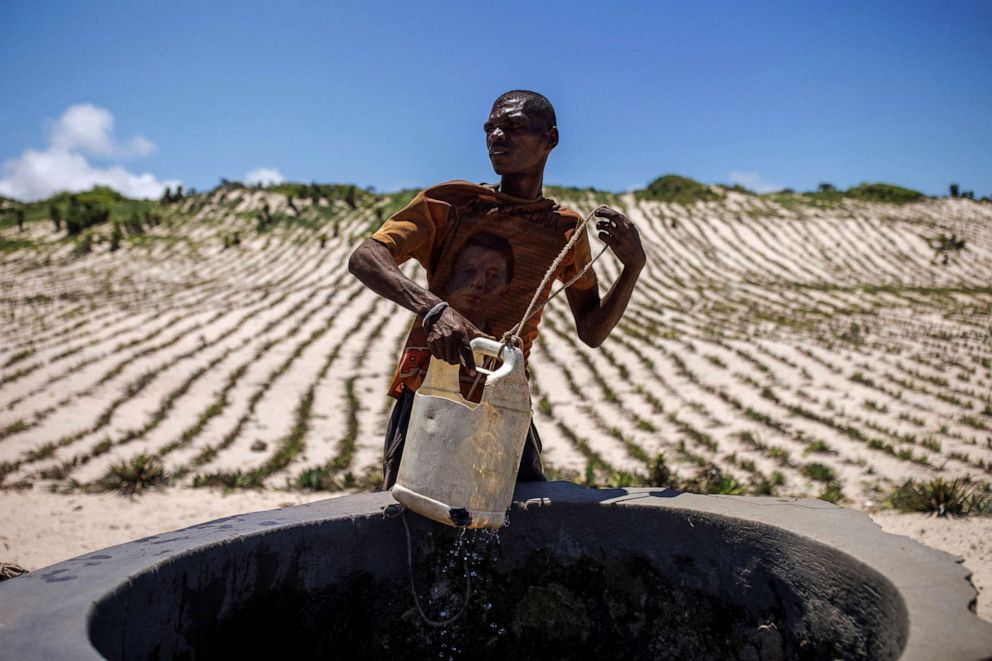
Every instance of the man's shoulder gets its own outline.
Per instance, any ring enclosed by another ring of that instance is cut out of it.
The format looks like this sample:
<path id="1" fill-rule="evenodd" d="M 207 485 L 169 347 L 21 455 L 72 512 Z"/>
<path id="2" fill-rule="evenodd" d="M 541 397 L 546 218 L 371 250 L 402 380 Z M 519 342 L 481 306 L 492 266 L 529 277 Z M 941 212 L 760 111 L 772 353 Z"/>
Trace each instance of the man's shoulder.
<path id="1" fill-rule="evenodd" d="M 579 221 L 585 218 L 585 216 L 576 210 L 564 206 L 556 202 L 554 206 L 554 212 L 559 215 L 569 220 Z"/>
<path id="2" fill-rule="evenodd" d="M 460 206 L 470 201 L 480 198 L 495 198 L 495 192 L 493 187 L 462 180 L 453 180 L 432 186 L 423 190 L 422 195 L 427 198 L 449 203 L 455 206 Z"/>

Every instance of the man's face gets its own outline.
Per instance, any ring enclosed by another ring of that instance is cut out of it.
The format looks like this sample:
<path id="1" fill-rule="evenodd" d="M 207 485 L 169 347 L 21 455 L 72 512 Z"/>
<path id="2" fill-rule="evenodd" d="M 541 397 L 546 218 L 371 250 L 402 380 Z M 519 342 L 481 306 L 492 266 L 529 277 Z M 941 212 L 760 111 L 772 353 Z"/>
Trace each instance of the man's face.
<path id="1" fill-rule="evenodd" d="M 470 246 L 460 252 L 456 261 L 448 290 L 447 302 L 460 313 L 476 324 L 484 323 L 488 311 L 498 297 L 503 294 L 508 284 L 506 259 L 499 251 L 477 246 Z"/>
<path id="2" fill-rule="evenodd" d="M 495 104 L 484 127 L 486 134 L 488 152 L 495 172 L 500 175 L 515 174 L 541 174 L 548 155 L 557 143 L 558 138 L 556 127 L 545 127 L 540 117 L 526 111 L 523 99 L 515 99 L 511 98 Z"/>

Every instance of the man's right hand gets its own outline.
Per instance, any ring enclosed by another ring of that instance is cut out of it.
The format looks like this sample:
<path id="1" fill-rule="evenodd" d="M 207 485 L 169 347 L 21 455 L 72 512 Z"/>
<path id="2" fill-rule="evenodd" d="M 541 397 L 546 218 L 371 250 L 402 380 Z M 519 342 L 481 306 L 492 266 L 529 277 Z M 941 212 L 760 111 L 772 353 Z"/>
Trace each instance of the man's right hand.
<path id="1" fill-rule="evenodd" d="M 356 248 L 349 260 L 349 270 L 367 286 L 380 295 L 406 308 L 422 315 L 440 302 L 438 297 L 407 277 L 401 272 L 388 248 L 374 239 L 368 238 Z M 452 364 L 464 363 L 470 374 L 475 376 L 475 364 L 469 342 L 476 337 L 483 336 L 492 339 L 454 309 L 447 307 L 425 329 L 428 345 L 433 356 Z"/>
<path id="2" fill-rule="evenodd" d="M 427 343 L 432 355 L 450 364 L 464 364 L 470 376 L 476 376 L 476 370 L 473 354 L 469 342 L 476 337 L 493 338 L 481 331 L 466 318 L 451 307 L 446 307 L 442 312 L 433 322 L 429 323 L 426 329 Z"/>

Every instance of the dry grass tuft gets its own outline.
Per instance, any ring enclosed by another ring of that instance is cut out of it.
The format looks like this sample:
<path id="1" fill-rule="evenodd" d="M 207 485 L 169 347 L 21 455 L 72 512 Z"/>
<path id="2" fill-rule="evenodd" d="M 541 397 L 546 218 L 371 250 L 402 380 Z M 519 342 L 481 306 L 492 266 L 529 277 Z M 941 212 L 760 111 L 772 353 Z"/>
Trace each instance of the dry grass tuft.
<path id="1" fill-rule="evenodd" d="M 102 486 L 110 490 L 115 490 L 124 495 L 132 496 L 141 494 L 148 489 L 167 484 L 167 479 L 165 469 L 161 460 L 156 456 L 143 452 L 127 460 L 123 460 L 111 466 L 102 481 Z"/>
<path id="2" fill-rule="evenodd" d="M 942 517 L 951 516 L 992 515 L 992 492 L 989 484 L 984 482 L 974 483 L 968 478 L 957 478 L 949 481 L 939 477 L 928 481 L 909 480 L 893 491 L 889 498 L 889 504 L 900 511 L 907 512 L 925 512 L 935 514 Z"/>

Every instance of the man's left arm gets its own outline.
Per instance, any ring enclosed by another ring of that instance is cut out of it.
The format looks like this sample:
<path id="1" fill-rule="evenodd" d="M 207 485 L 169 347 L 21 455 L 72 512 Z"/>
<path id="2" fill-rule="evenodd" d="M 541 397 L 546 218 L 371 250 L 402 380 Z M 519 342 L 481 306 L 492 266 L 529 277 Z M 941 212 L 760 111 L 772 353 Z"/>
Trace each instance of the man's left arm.
<path id="1" fill-rule="evenodd" d="M 566 295 L 576 326 L 579 338 L 588 346 L 597 347 L 602 344 L 622 317 L 631 296 L 638 277 L 646 262 L 646 258 L 637 229 L 626 216 L 612 209 L 603 207 L 594 214 L 601 219 L 596 224 L 599 238 L 609 246 L 623 266 L 621 274 L 604 297 L 600 298 L 596 285 L 583 291 L 572 287 L 566 290 Z"/>

